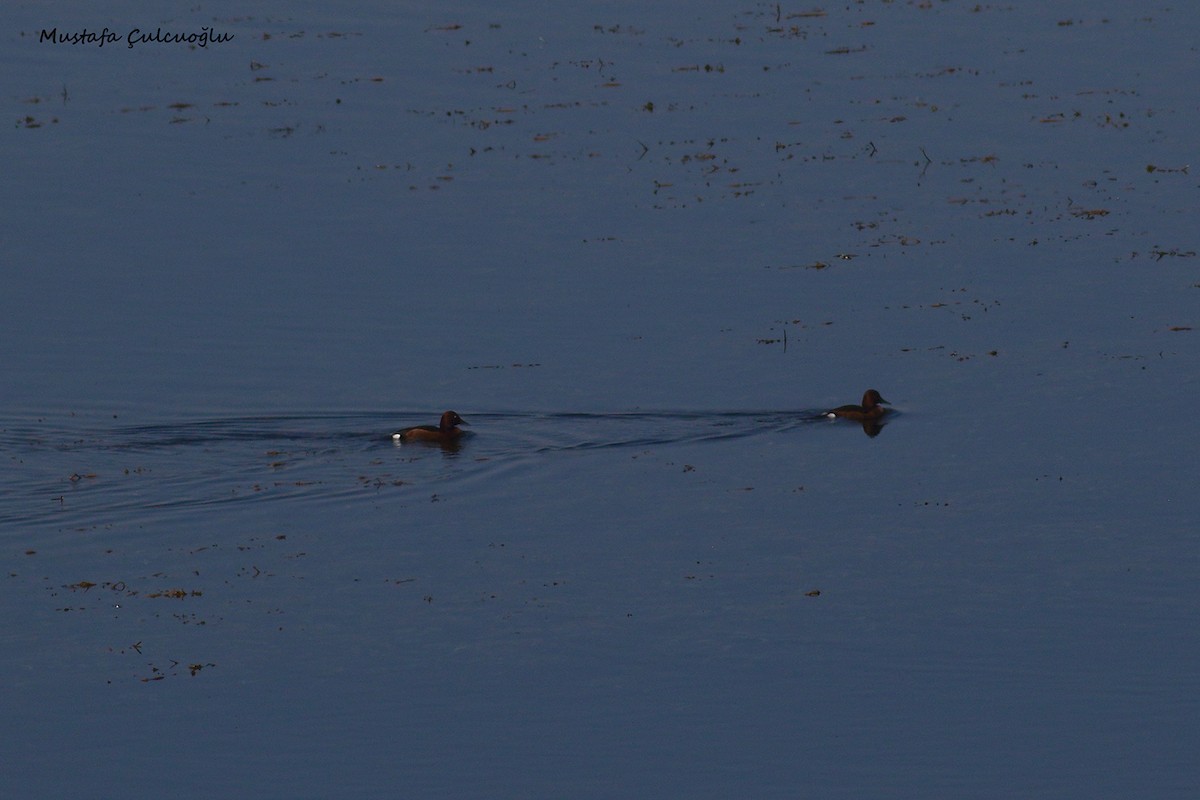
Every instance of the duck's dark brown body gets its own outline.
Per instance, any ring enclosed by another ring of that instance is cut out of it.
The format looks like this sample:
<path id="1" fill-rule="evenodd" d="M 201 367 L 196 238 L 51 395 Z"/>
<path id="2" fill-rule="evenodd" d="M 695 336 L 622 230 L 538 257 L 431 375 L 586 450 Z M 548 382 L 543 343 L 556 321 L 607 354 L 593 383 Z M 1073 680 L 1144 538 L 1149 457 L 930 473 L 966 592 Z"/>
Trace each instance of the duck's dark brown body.
<path id="1" fill-rule="evenodd" d="M 873 389 L 869 389 L 864 394 L 861 405 L 844 405 L 826 412 L 826 416 L 842 418 L 859 421 L 875 420 L 885 415 L 888 410 L 881 405 L 890 402 L 881 397 L 879 392 Z"/>
<path id="2" fill-rule="evenodd" d="M 450 442 L 460 437 L 464 432 L 456 426 L 469 424 L 453 411 L 446 411 L 441 416 L 439 426 L 426 425 L 407 428 L 392 434 L 392 438 L 402 441 Z"/>

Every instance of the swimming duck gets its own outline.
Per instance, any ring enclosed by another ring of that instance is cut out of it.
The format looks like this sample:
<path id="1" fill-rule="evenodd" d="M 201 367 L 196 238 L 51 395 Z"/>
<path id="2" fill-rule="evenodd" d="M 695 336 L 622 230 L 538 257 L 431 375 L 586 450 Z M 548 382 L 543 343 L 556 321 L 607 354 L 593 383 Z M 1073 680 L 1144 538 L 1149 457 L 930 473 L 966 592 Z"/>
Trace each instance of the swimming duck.
<path id="1" fill-rule="evenodd" d="M 873 389 L 869 389 L 864 394 L 861 405 L 844 405 L 828 411 L 823 415 L 832 418 L 838 417 L 858 421 L 865 421 L 879 419 L 889 411 L 881 405 L 890 403 L 882 397 L 879 392 Z"/>
<path id="2" fill-rule="evenodd" d="M 447 410 L 441 416 L 439 426 L 427 425 L 417 426 L 404 429 L 392 434 L 392 439 L 406 442 L 411 441 L 452 442 L 464 433 L 456 426 L 469 424 L 459 416 L 457 412 Z"/>

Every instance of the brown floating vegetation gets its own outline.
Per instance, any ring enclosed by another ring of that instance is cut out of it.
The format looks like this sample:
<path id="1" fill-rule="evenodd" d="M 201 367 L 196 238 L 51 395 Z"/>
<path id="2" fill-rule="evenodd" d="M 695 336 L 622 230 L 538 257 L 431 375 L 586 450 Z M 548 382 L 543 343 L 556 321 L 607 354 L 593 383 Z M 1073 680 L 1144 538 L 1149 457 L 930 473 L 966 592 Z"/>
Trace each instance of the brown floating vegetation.
<path id="1" fill-rule="evenodd" d="M 18 121 L 18 127 L 23 127 L 27 129 L 33 129 L 40 128 L 46 123 L 32 116 L 27 115 L 22 119 Z M 50 119 L 50 124 L 56 124 L 60 121 L 56 117 Z"/>
<path id="2" fill-rule="evenodd" d="M 180 588 L 174 588 L 150 593 L 143 596 L 150 598 L 160 598 L 183 599 L 187 597 L 197 597 L 202 596 L 203 592 L 198 590 L 187 590 Z"/>

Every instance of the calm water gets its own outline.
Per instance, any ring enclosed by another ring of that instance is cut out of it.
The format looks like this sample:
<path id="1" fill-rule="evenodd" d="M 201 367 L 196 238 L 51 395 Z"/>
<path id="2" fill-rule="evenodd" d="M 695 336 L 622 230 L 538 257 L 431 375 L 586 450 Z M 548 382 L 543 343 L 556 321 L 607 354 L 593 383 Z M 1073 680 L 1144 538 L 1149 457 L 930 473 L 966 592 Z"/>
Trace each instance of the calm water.
<path id="1" fill-rule="evenodd" d="M 8 187 L 0 231 L 0 551 L 3 593 L 0 796 L 356 797 L 375 795 L 478 797 L 1181 797 L 1200 786 L 1198 437 L 1189 412 L 1200 388 L 1195 152 L 1196 11 L 1117 4 L 866 3 L 850 7 L 597 4 L 569 9 L 360 3 L 352 14 L 292 2 L 253 12 L 228 3 L 171 12 L 132 0 L 100 13 L 89 3 L 5 8 L 0 86 L 12 122 L 0 139 Z M 90 29 L 233 33 L 234 40 L 206 45 L 38 43 L 53 25 L 63 34 Z M 877 436 L 810 416 L 872 386 L 900 411 Z M 387 434 L 452 407 L 473 423 L 460 448 L 395 445 Z"/>

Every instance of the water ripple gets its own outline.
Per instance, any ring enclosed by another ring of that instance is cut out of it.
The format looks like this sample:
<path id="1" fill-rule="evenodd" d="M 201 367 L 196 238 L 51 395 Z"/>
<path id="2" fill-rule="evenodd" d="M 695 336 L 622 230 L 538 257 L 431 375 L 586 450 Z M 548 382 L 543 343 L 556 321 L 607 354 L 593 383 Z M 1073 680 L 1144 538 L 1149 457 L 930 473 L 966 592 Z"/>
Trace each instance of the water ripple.
<path id="1" fill-rule="evenodd" d="M 45 421 L 9 420 L 0 431 L 0 447 L 9 475 L 0 487 L 0 523 L 15 530 L 29 527 L 85 530 L 107 524 L 166 519 L 218 504 L 275 502 L 286 499 L 331 502 L 402 486 L 434 491 L 454 480 L 475 476 L 499 477 L 515 468 L 528 467 L 558 453 L 655 448 L 783 434 L 813 421 L 812 411 L 633 411 L 616 413 L 541 413 L 483 412 L 465 413 L 473 427 L 455 448 L 420 443 L 398 444 L 389 439 L 392 429 L 426 421 L 429 413 L 365 413 L 253 416 L 100 427 L 70 424 L 64 428 Z"/>

